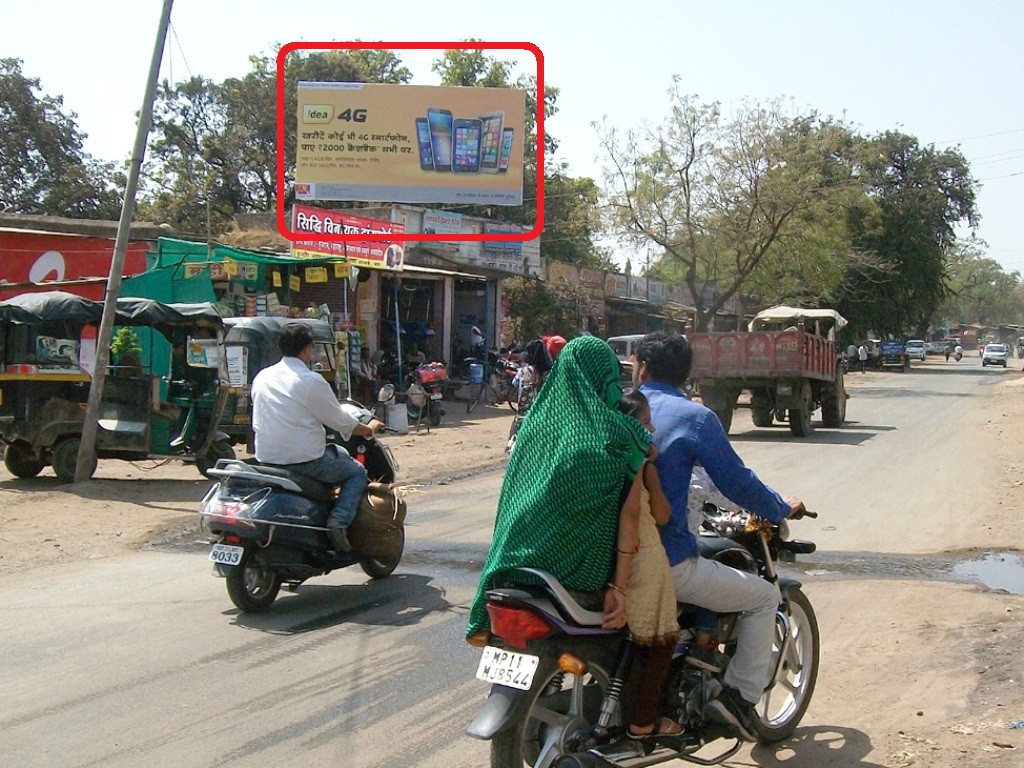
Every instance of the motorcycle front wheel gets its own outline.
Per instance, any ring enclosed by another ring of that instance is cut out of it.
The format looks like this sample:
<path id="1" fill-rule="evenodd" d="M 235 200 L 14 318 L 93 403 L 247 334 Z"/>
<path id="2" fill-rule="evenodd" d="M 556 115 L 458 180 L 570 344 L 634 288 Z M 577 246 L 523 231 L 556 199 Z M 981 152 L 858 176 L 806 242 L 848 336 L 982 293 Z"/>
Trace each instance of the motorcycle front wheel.
<path id="1" fill-rule="evenodd" d="M 245 613 L 256 613 L 268 609 L 277 597 L 281 586 L 281 577 L 264 563 L 255 546 L 251 544 L 246 546 L 239 564 L 228 569 L 225 578 L 228 595 L 235 606 Z"/>
<path id="2" fill-rule="evenodd" d="M 598 718 L 602 699 L 609 685 L 609 676 L 598 667 L 588 664 L 588 672 L 580 677 L 560 671 L 554 658 L 542 657 L 530 691 L 526 694 L 531 698 L 524 716 L 494 737 L 491 744 L 491 768 L 551 768 L 562 755 L 579 751 L 583 740 L 592 730 Z"/>
<path id="3" fill-rule="evenodd" d="M 809 599 L 796 587 L 787 590 L 785 603 L 780 611 L 787 621 L 777 618 L 770 669 L 773 675 L 757 708 L 758 718 L 756 723 L 759 739 L 762 743 L 771 743 L 790 738 L 808 708 L 815 686 L 819 661 L 819 631 L 814 611 Z"/>

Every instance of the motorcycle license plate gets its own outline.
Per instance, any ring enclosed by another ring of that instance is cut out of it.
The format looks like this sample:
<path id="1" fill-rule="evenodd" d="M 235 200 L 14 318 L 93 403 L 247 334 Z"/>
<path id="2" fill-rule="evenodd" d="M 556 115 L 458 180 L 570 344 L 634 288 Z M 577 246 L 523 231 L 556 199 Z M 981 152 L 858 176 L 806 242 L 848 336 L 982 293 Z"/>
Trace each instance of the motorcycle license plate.
<path id="1" fill-rule="evenodd" d="M 443 393 L 439 392 L 435 392 L 430 394 L 430 399 L 433 400 L 441 400 L 443 396 Z"/>
<path id="2" fill-rule="evenodd" d="M 476 678 L 488 683 L 497 684 L 529 691 L 539 663 L 539 657 L 531 655 L 516 653 L 486 645 L 476 674 Z"/>
<path id="3" fill-rule="evenodd" d="M 211 548 L 209 560 L 222 565 L 238 565 L 242 557 L 244 551 L 243 547 L 234 546 L 222 544 L 214 544 Z"/>

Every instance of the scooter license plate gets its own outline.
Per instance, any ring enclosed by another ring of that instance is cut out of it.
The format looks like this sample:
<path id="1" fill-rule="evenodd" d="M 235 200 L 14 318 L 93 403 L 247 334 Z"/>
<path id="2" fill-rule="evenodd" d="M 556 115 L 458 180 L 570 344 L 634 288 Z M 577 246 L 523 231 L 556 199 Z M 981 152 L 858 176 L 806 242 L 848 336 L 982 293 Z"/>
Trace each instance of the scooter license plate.
<path id="1" fill-rule="evenodd" d="M 531 655 L 516 653 L 486 645 L 476 674 L 476 678 L 485 682 L 507 686 L 523 690 L 529 690 L 539 664 L 539 657 Z"/>
<path id="2" fill-rule="evenodd" d="M 430 399 L 433 400 L 441 400 L 443 397 L 443 393 L 439 392 L 435 392 L 430 394 Z"/>
<path id="3" fill-rule="evenodd" d="M 220 544 L 214 544 L 211 548 L 209 560 L 219 564 L 232 566 L 238 565 L 242 557 L 244 551 L 243 547 Z"/>

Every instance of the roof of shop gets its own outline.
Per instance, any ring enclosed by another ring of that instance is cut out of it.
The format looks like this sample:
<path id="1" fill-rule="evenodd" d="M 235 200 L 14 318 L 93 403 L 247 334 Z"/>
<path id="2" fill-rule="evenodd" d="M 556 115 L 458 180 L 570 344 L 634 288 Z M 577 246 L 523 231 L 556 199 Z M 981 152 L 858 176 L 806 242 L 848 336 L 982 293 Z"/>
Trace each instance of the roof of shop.
<path id="1" fill-rule="evenodd" d="M 328 263 L 346 262 L 345 256 L 327 256 L 320 258 L 297 258 L 288 254 L 246 250 L 216 243 L 211 247 L 204 243 L 162 237 L 157 240 L 157 257 L 159 266 L 174 266 L 181 262 L 212 261 L 218 262 L 224 259 L 274 265 L 303 264 L 310 265 Z"/>

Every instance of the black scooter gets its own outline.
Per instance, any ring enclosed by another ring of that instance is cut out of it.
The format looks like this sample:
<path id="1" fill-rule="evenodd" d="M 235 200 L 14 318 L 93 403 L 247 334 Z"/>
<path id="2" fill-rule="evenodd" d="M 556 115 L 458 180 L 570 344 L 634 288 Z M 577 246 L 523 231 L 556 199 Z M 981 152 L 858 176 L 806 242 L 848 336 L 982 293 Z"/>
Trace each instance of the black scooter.
<path id="1" fill-rule="evenodd" d="M 369 577 L 377 579 L 389 576 L 399 564 L 404 548 L 404 522 L 407 504 L 393 490 L 399 468 L 387 446 L 376 438 L 353 437 L 347 442 L 329 433 L 328 440 L 341 446 L 365 466 L 371 481 L 348 533 L 352 552 L 334 552 L 328 539 L 325 526 L 336 496 L 335 487 L 278 467 L 253 464 L 235 460 L 222 460 L 208 473 L 219 480 L 204 497 L 200 513 L 203 526 L 214 535 L 210 553 L 215 575 L 225 578 L 229 599 L 243 612 L 261 612 L 271 607 L 282 585 L 293 591 L 308 578 L 324 575 L 336 569 L 358 564 Z M 372 418 L 370 411 L 351 400 L 341 405 L 365 424 Z M 394 392 L 390 384 L 381 389 L 380 399 L 390 399 Z"/>

